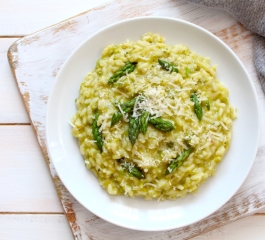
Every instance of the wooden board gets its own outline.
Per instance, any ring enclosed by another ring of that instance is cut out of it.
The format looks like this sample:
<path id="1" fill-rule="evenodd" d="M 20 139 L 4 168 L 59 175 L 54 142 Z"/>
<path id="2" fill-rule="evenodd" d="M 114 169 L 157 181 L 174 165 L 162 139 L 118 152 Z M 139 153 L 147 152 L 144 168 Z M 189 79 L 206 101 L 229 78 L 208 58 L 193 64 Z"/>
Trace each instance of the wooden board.
<path id="1" fill-rule="evenodd" d="M 257 92 L 261 111 L 261 122 L 265 121 L 265 99 L 253 64 L 252 47 L 252 42 L 254 35 L 232 17 L 225 12 L 195 5 L 182 1 L 161 0 L 129 1 L 116 0 L 112 2 L 79 15 L 60 23 L 25 37 L 12 44 L 8 53 L 9 62 L 20 91 L 38 140 L 47 163 L 63 207 L 71 227 L 75 239 L 124 239 L 125 235 L 127 239 L 166 239 L 173 238 L 187 239 L 231 222 L 260 210 L 265 204 L 265 128 L 261 125 L 261 137 L 258 152 L 250 174 L 240 189 L 223 207 L 207 218 L 190 226 L 169 231 L 157 232 L 142 232 L 125 229 L 111 224 L 92 214 L 78 203 L 64 187 L 48 157 L 46 146 L 45 125 L 45 117 L 47 102 L 56 74 L 67 57 L 78 45 L 94 32 L 109 24 L 125 19 L 141 16 L 164 16 L 177 18 L 189 21 L 207 29 L 223 40 L 240 58 L 251 76 Z"/>

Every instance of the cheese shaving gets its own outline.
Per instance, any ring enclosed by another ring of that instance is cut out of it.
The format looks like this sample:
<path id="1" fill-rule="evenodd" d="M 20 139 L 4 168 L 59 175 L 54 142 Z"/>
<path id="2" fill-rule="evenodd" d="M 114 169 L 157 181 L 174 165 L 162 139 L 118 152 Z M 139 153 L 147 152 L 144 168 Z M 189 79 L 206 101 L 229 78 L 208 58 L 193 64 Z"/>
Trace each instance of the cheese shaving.
<path id="1" fill-rule="evenodd" d="M 128 114 L 123 111 L 120 105 L 121 104 L 117 104 L 117 106 L 122 114 L 123 118 L 123 119 L 125 122 L 129 122 L 128 115 Z"/>
<path id="2" fill-rule="evenodd" d="M 70 121 L 67 122 L 74 128 L 76 128 L 76 126 Z"/>
<path id="3" fill-rule="evenodd" d="M 220 122 L 220 123 L 225 130 L 229 130 L 225 124 L 221 121 Z"/>

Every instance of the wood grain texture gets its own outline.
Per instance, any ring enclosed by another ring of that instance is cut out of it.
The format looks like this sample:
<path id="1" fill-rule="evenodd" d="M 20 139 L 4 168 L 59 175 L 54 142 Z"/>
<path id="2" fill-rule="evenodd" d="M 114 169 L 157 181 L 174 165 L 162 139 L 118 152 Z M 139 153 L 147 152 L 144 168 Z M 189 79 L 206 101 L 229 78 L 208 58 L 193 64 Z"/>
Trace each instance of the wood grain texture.
<path id="1" fill-rule="evenodd" d="M 38 240 L 56 240 L 60 239 L 67 240 L 73 240 L 73 237 L 68 226 L 68 222 L 65 216 L 61 214 L 4 214 L 0 216 L 0 230 L 1 234 L 0 239 L 3 240 L 36 240 L 36 235 Z M 210 232 L 191 239 L 194 240 L 229 240 L 246 239 L 263 240 L 265 235 L 265 227 L 264 229 L 265 216 L 259 215 L 254 215 L 234 222 L 225 227 L 221 227 Z M 250 232 L 250 226 L 254 230 Z M 108 240 L 109 238 L 101 239 L 99 240 Z M 178 240 L 178 237 L 171 238 Z M 240 231 L 235 231 L 236 228 Z M 99 238 L 92 238 L 96 240 Z"/>
<path id="2" fill-rule="evenodd" d="M 24 36 L 32 33 L 51 25 L 55 24 L 85 11 L 101 4 L 111 1 L 112 0 L 89 0 L 91 1 L 83 0 L 51 0 L 39 1 L 33 0 L 19 1 L 1 0 L 0 21 L 2 23 L 0 29 L 0 36 Z"/>
<path id="3" fill-rule="evenodd" d="M 265 230 L 264 225 L 265 221 L 262 216 L 255 216 L 255 215 L 234 222 L 228 225 L 225 226 L 227 227 L 222 227 L 214 230 L 210 232 L 194 238 L 191 240 L 233 240 L 248 239 L 263 240 L 265 235 Z M 255 230 L 251 234 L 248 230 L 250 225 L 252 225 Z M 240 230 L 237 233 L 233 234 L 233 229 L 236 228 Z M 261 222 L 256 222 L 257 218 Z M 254 222 L 255 222 L 257 223 L 253 225 Z"/>
<path id="4" fill-rule="evenodd" d="M 125 1 L 117 0 L 102 7 L 96 8 L 63 22 L 19 40 L 9 48 L 9 61 L 34 128 L 44 155 L 49 167 L 66 215 L 76 239 L 124 239 L 124 235 L 129 239 L 167 239 L 172 238 L 187 239 L 221 226 L 253 213 L 265 206 L 265 163 L 264 159 L 265 153 L 265 129 L 262 125 L 259 149 L 253 167 L 246 181 L 230 201 L 212 215 L 201 221 L 190 226 L 175 230 L 160 232 L 139 232 L 117 227 L 97 217 L 82 207 L 69 193 L 65 188 L 58 177 L 54 168 L 47 155 L 45 131 L 45 116 L 47 100 L 56 75 L 60 67 L 69 54 L 84 40 L 94 32 L 111 23 L 127 18 L 142 16 L 162 16 L 173 17 L 187 20 L 205 28 L 215 34 L 230 46 L 239 56 L 247 68 L 257 90 L 260 106 L 262 110 L 261 121 L 265 119 L 265 101 L 254 67 L 252 59 L 252 44 L 253 35 L 230 16 L 222 11 L 214 10 L 187 3 L 186 1 L 164 1 L 160 0 L 134 1 Z"/>
<path id="5" fill-rule="evenodd" d="M 15 42 L 18 38 L 1 38 L 0 41 L 0 79 L 1 83 L 0 94 L 0 107 L 1 111 L 0 118 L 0 124 L 25 123 L 29 123 L 30 121 L 28 115 L 26 111 L 25 106 L 21 100 L 21 97 L 18 90 L 16 81 L 14 81 L 10 67 L 7 61 L 7 51 L 10 45 Z"/>
<path id="6" fill-rule="evenodd" d="M 32 126 L 16 126 L 0 126 L 0 149 L 1 153 L 0 182 L 1 195 L 0 200 L 0 212 L 58 212 L 63 213 L 63 210 L 53 185 L 52 179 L 47 170 L 47 165 L 46 165 L 35 135 Z"/>
<path id="7" fill-rule="evenodd" d="M 68 226 L 68 222 L 63 214 L 22 214 L 24 215 L 18 214 L 4 214 L 0 216 L 0 230 L 1 234 L 0 236 L 0 240 L 37 240 L 35 239 L 42 240 L 56 240 L 60 239 L 67 240 L 73 240 L 73 236 L 72 236 L 70 228 Z"/>

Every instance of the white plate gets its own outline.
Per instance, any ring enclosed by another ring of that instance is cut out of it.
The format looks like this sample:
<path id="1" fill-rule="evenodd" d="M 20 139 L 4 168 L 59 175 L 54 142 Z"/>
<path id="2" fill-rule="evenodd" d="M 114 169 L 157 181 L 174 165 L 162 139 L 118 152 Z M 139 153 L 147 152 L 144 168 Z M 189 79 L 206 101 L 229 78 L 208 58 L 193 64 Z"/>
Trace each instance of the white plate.
<path id="1" fill-rule="evenodd" d="M 223 42 L 212 34 L 198 26 L 181 20 L 157 17 L 145 17 L 123 21 L 105 28 L 89 38 L 78 47 L 69 57 L 63 65 L 58 74 L 52 91 L 49 98 L 46 123 L 47 144 L 49 155 L 60 178 L 72 195 L 86 208 L 98 216 L 117 225 L 132 229 L 150 231 L 168 230 L 189 225 L 206 217 L 224 205 L 237 191 L 245 179 L 251 167 L 257 151 L 259 132 L 259 114 L 257 97 L 251 80 L 247 72 L 238 58 Z M 103 49 L 106 45 L 122 43 L 128 39 L 138 41 L 145 32 L 159 33 L 164 36 L 167 44 L 183 44 L 188 45 L 190 49 L 201 55 L 210 57 L 212 64 L 218 64 L 217 77 L 230 90 L 230 103 L 238 109 L 238 119 L 234 121 L 232 142 L 230 149 L 223 160 L 218 166 L 216 174 L 201 185 L 196 195 L 190 195 L 184 198 L 173 201 L 147 201 L 140 198 L 133 199 L 122 196 L 111 196 L 101 187 L 93 173 L 86 169 L 76 140 L 71 134 L 70 118 L 76 112 L 75 100 L 78 96 L 79 87 L 86 74 L 92 70 Z"/>

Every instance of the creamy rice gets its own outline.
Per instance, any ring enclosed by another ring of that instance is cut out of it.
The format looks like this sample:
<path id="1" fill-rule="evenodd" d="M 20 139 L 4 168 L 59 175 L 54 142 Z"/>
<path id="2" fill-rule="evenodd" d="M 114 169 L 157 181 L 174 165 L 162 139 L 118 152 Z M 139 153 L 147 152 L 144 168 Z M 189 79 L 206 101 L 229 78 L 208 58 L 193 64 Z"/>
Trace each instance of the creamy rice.
<path id="1" fill-rule="evenodd" d="M 164 38 L 158 34 L 146 33 L 141 40 L 134 42 L 130 41 L 117 45 L 109 45 L 103 50 L 101 58 L 97 61 L 95 69 L 86 76 L 80 87 L 80 94 L 76 101 L 77 111 L 71 120 L 73 126 L 72 133 L 78 139 L 81 153 L 84 157 L 86 167 L 94 172 L 102 187 L 111 195 L 124 195 L 129 197 L 142 196 L 146 199 L 155 198 L 159 200 L 172 199 L 185 196 L 196 191 L 200 184 L 215 173 L 217 165 L 222 159 L 229 147 L 231 141 L 232 123 L 236 116 L 236 111 L 229 103 L 229 92 L 216 78 L 216 66 L 211 66 L 209 58 L 200 56 L 192 51 L 185 45 L 167 45 Z M 133 145 L 129 138 L 129 118 L 133 117 L 138 120 L 143 110 L 149 113 L 146 133 L 140 132 Z M 161 118 L 173 125 L 173 129 L 169 131 L 162 131 L 154 127 L 150 119 L 156 119 Z M 113 83 L 109 83 L 110 78 L 129 62 L 135 64 L 135 68 L 132 72 L 126 71 Z M 188 150 L 192 150 L 176 169 L 172 170 L 169 164 Z M 97 134 L 102 135 L 102 152 L 99 147 L 92 130 L 93 122 L 97 127 Z M 126 113 L 122 106 L 133 99 L 137 101 L 130 112 Z M 201 121 L 196 111 L 196 103 L 191 97 L 194 93 L 197 98 L 197 103 L 201 106 L 202 116 Z M 118 112 L 122 113 L 122 118 L 111 127 L 112 116 Z M 171 64 L 169 69 L 164 69 L 157 60 L 162 60 Z M 137 177 L 132 171 L 134 167 L 143 175 Z M 99 118 L 94 122 L 96 110 Z M 178 69 L 172 72 L 173 67 Z"/>

